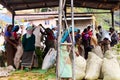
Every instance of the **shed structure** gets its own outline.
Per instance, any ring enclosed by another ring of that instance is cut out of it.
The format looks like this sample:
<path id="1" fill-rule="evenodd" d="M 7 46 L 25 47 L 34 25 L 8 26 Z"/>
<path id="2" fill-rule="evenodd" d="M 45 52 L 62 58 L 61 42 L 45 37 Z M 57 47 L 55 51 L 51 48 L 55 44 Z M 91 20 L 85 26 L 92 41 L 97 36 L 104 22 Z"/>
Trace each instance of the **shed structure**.
<path id="1" fill-rule="evenodd" d="M 60 46 L 63 45 L 71 45 L 72 53 L 75 53 L 74 49 L 74 45 L 75 41 L 74 37 L 72 39 L 72 43 L 66 44 L 61 43 L 61 37 L 62 21 L 62 17 L 64 17 L 66 25 L 67 28 L 68 26 L 66 20 L 66 7 L 71 7 L 71 16 L 72 32 L 72 36 L 74 36 L 74 13 L 73 7 L 77 7 L 90 8 L 99 9 L 110 10 L 112 17 L 112 26 L 114 26 L 114 18 L 113 13 L 114 15 L 114 10 L 116 10 L 120 9 L 120 0 L 0 0 L 0 4 L 1 4 L 9 10 L 12 14 L 12 20 L 13 18 L 12 22 L 14 25 L 14 16 L 18 14 L 15 13 L 15 11 L 29 9 L 41 8 L 50 7 L 59 7 L 59 23 L 58 21 L 59 27 L 58 43 L 57 59 L 58 57 L 57 63 L 59 63 L 60 57 L 59 58 L 60 54 L 59 55 L 60 51 Z M 72 76 L 73 80 L 75 80 L 75 75 L 74 75 L 75 73 L 74 68 L 75 70 L 74 62 L 75 64 L 74 60 L 75 58 L 75 54 L 73 54 L 73 58 L 72 63 L 73 61 L 73 65 L 72 68 L 73 66 L 72 74 L 73 74 Z M 59 64 L 57 64 L 58 68 L 57 66 L 57 80 L 60 80 L 59 65 Z"/>

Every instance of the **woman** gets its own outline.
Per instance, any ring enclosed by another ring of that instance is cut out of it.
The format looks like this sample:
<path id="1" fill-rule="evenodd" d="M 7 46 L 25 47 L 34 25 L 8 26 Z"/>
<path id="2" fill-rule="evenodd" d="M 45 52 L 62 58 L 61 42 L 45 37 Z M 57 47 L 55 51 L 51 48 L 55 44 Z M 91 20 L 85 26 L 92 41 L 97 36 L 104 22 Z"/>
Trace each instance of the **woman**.
<path id="1" fill-rule="evenodd" d="M 85 58 L 86 60 L 88 57 L 88 52 L 91 51 L 92 47 L 91 45 L 90 47 L 90 36 L 87 29 L 86 27 L 82 33 L 82 44 L 84 45 L 85 55 L 84 54 Z"/>
<path id="2" fill-rule="evenodd" d="M 55 48 L 55 40 L 53 31 L 49 28 L 46 28 L 46 29 L 41 25 L 43 24 L 38 25 L 41 26 L 45 31 L 46 32 L 42 32 L 40 29 L 40 31 L 43 35 L 47 35 L 45 42 L 46 48 L 45 46 L 43 58 L 45 57 L 50 48 Z"/>
<path id="3" fill-rule="evenodd" d="M 29 67 L 31 69 L 33 62 L 32 58 L 33 60 L 33 55 L 35 48 L 35 35 L 33 33 L 33 27 L 31 26 L 29 26 L 26 28 L 27 32 L 27 33 L 23 35 L 22 41 L 23 49 L 23 53 L 21 65 L 21 67 L 22 71 L 24 67 Z"/>
<path id="4" fill-rule="evenodd" d="M 60 49 L 60 74 L 61 80 L 72 80 L 72 65 L 71 60 L 69 54 L 69 52 L 67 48 L 69 47 L 67 46 L 63 45 L 65 46 L 61 46 Z"/>
<path id="5" fill-rule="evenodd" d="M 14 43 L 14 39 L 12 37 L 12 31 L 13 25 L 8 25 L 8 26 L 5 32 L 5 47 L 7 55 L 7 66 L 11 65 L 14 66 L 14 61 L 13 60 L 15 55 L 16 49 L 16 44 Z"/>

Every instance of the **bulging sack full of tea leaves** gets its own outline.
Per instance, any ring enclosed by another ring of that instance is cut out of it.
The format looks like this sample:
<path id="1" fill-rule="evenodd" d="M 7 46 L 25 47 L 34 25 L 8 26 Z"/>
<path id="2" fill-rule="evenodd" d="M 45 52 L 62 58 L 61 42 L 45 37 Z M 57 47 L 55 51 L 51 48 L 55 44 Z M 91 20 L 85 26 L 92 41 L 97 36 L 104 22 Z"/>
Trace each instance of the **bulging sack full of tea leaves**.
<path id="1" fill-rule="evenodd" d="M 90 52 L 88 54 L 87 64 L 86 73 L 85 79 L 90 80 L 94 80 L 98 79 L 99 75 L 100 75 L 100 71 L 102 64 L 102 59 L 95 54 L 96 53 Z"/>
<path id="2" fill-rule="evenodd" d="M 103 80 L 120 80 L 120 67 L 118 62 L 116 58 L 112 58 L 110 59 L 104 58 L 102 68 L 102 72 L 104 76 Z"/>
<path id="3" fill-rule="evenodd" d="M 115 58 L 116 56 L 116 51 L 112 50 L 107 50 L 105 53 L 104 57 L 108 59 Z"/>
<path id="4" fill-rule="evenodd" d="M 6 67 L 0 67 L 0 77 L 6 77 L 10 75 L 10 72 L 15 71 L 14 67 L 10 65 Z"/>
<path id="5" fill-rule="evenodd" d="M 120 66 L 120 55 L 117 55 L 116 58 Z"/>
<path id="6" fill-rule="evenodd" d="M 23 54 L 23 49 L 22 45 L 18 45 L 17 48 L 17 49 L 14 59 L 14 64 L 17 70 L 19 68 L 20 64 L 20 60 Z"/>
<path id="7" fill-rule="evenodd" d="M 96 46 L 96 47 L 92 49 L 92 53 L 93 52 L 98 56 L 101 58 L 103 58 L 103 54 L 102 50 L 100 46 Z"/>
<path id="8" fill-rule="evenodd" d="M 50 48 L 43 61 L 42 65 L 42 69 L 49 69 L 52 65 L 53 67 L 53 63 L 54 64 L 56 60 L 56 56 L 57 52 L 54 48 Z"/>
<path id="9" fill-rule="evenodd" d="M 86 64 L 86 60 L 81 56 L 76 56 L 75 61 L 75 74 L 76 80 L 82 80 L 85 76 Z"/>

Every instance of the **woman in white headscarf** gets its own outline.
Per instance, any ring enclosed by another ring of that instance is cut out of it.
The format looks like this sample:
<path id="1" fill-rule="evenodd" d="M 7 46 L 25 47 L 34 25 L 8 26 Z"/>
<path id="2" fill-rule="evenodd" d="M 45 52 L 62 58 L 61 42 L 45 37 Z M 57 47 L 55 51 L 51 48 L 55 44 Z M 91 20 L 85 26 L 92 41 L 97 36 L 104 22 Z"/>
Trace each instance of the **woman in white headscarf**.
<path id="1" fill-rule="evenodd" d="M 30 25 L 26 28 L 27 32 L 27 33 L 23 35 L 22 41 L 23 49 L 23 53 L 21 65 L 21 69 L 24 69 L 22 68 L 27 67 L 31 69 L 33 62 L 32 60 L 34 51 L 35 49 L 35 35 L 33 33 L 33 26 Z"/>

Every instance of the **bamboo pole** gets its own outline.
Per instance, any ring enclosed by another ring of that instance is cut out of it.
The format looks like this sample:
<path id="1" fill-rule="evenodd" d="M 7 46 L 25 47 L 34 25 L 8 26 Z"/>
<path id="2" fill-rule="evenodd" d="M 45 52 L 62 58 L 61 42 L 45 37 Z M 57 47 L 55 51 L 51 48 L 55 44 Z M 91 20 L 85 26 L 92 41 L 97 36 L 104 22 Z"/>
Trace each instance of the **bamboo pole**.
<path id="1" fill-rule="evenodd" d="M 74 4 L 73 0 L 71 0 L 71 15 L 72 21 L 71 19 L 72 27 L 72 40 L 73 38 L 72 43 L 72 52 L 73 56 L 72 63 L 72 76 L 73 80 L 75 80 L 75 44 L 74 46 L 75 42 L 74 31 L 74 12 L 73 7 L 74 9 L 74 5 L 73 2 Z"/>
<path id="2" fill-rule="evenodd" d="M 61 35 L 62 21 L 62 6 L 63 0 L 59 0 L 59 14 L 58 12 L 59 16 L 58 27 L 59 27 L 58 34 L 58 39 L 57 48 L 58 46 L 57 51 L 57 69 L 56 67 L 57 71 L 56 69 L 57 73 L 56 71 L 57 75 L 57 80 L 60 80 L 60 66 L 59 68 L 60 60 L 60 47 L 61 39 Z"/>

